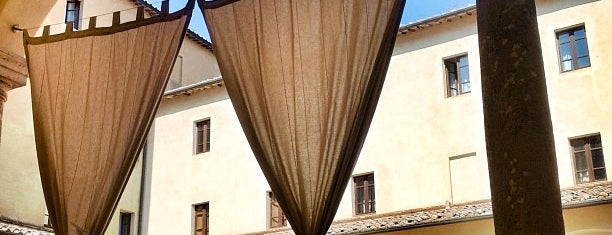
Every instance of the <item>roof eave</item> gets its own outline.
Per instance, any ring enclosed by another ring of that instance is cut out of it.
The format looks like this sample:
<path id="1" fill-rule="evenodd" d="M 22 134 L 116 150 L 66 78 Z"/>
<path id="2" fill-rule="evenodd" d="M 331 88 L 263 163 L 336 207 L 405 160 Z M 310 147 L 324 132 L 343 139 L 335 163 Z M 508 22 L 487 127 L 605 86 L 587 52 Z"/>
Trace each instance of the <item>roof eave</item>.
<path id="1" fill-rule="evenodd" d="M 446 13 L 421 20 L 402 26 L 398 29 L 398 34 L 405 34 L 410 32 L 414 32 L 437 25 L 447 22 L 451 22 L 456 19 L 461 19 L 467 16 L 471 16 L 476 14 L 476 5 L 472 5 L 463 8 L 451 11 Z"/>

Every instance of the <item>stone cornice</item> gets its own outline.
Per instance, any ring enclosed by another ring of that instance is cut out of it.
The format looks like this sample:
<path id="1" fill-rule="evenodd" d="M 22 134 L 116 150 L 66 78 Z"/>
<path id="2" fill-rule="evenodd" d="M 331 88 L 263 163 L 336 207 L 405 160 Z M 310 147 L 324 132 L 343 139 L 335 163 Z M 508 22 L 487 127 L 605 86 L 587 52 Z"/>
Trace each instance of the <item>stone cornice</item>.
<path id="1" fill-rule="evenodd" d="M 448 206 L 438 206 L 387 213 L 362 216 L 334 222 L 326 234 L 367 234 L 408 229 L 427 226 L 432 226 L 488 218 L 492 218 L 492 206 L 490 200 L 486 200 Z M 564 209 L 594 205 L 612 203 L 612 181 L 605 181 L 603 182 L 591 183 L 561 190 L 561 198 Z M 277 229 L 254 233 L 250 233 L 250 235 L 261 235 L 265 234 L 284 235 L 290 235 L 295 233 L 288 228 Z"/>
<path id="2" fill-rule="evenodd" d="M 20 87 L 25 85 L 28 74 L 27 64 L 25 58 L 4 49 L 0 48 L 0 83 L 5 83 L 4 87 L 0 87 L 8 90 L 4 90 L 4 92 L 15 88 Z"/>

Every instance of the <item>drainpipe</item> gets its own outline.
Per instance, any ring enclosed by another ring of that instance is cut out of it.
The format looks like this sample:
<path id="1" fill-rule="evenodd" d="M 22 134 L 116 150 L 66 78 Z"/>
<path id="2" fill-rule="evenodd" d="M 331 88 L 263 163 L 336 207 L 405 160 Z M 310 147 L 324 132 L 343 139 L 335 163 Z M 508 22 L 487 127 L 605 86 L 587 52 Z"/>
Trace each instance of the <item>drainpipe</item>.
<path id="1" fill-rule="evenodd" d="M 137 234 L 140 235 L 142 234 L 142 227 L 144 203 L 145 184 L 146 170 L 147 154 L 147 150 L 148 142 L 145 142 L 145 143 L 142 150 L 142 158 L 141 175 L 140 188 L 139 199 L 139 203 L 138 224 L 138 230 Z"/>

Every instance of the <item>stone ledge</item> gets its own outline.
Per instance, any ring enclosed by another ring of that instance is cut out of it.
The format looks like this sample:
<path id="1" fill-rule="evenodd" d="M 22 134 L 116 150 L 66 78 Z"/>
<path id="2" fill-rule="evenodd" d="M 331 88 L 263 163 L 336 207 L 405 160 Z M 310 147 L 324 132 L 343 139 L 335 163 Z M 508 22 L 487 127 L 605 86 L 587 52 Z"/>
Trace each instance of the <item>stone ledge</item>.
<path id="1" fill-rule="evenodd" d="M 27 63 L 25 58 L 4 49 L 0 48 L 0 82 L 7 84 L 8 88 L 5 92 L 11 89 L 17 88 L 25 85 L 28 74 Z"/>
<path id="2" fill-rule="evenodd" d="M 487 200 L 449 206 L 438 206 L 387 213 L 383 214 L 362 216 L 358 217 L 334 222 L 326 234 L 366 234 L 378 232 L 391 231 L 453 223 L 488 218 L 492 218 L 492 206 L 490 200 Z M 606 181 L 581 185 L 574 187 L 561 190 L 561 196 L 563 208 L 573 208 L 598 204 L 612 203 L 612 181 Z M 261 235 L 265 234 L 284 235 L 290 235 L 295 233 L 288 228 L 284 228 L 253 233 L 249 235 Z"/>

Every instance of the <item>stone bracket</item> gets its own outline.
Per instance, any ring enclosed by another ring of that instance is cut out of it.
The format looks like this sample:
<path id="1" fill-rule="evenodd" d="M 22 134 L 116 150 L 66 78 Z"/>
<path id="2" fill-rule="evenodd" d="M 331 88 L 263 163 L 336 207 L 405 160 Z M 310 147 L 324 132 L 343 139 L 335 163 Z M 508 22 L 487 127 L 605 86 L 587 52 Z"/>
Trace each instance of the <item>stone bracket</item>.
<path id="1" fill-rule="evenodd" d="M 12 89 L 20 87 L 25 85 L 28 75 L 27 63 L 25 58 L 4 49 L 0 47 L 0 102 L 6 101 L 7 97 L 6 92 Z"/>

